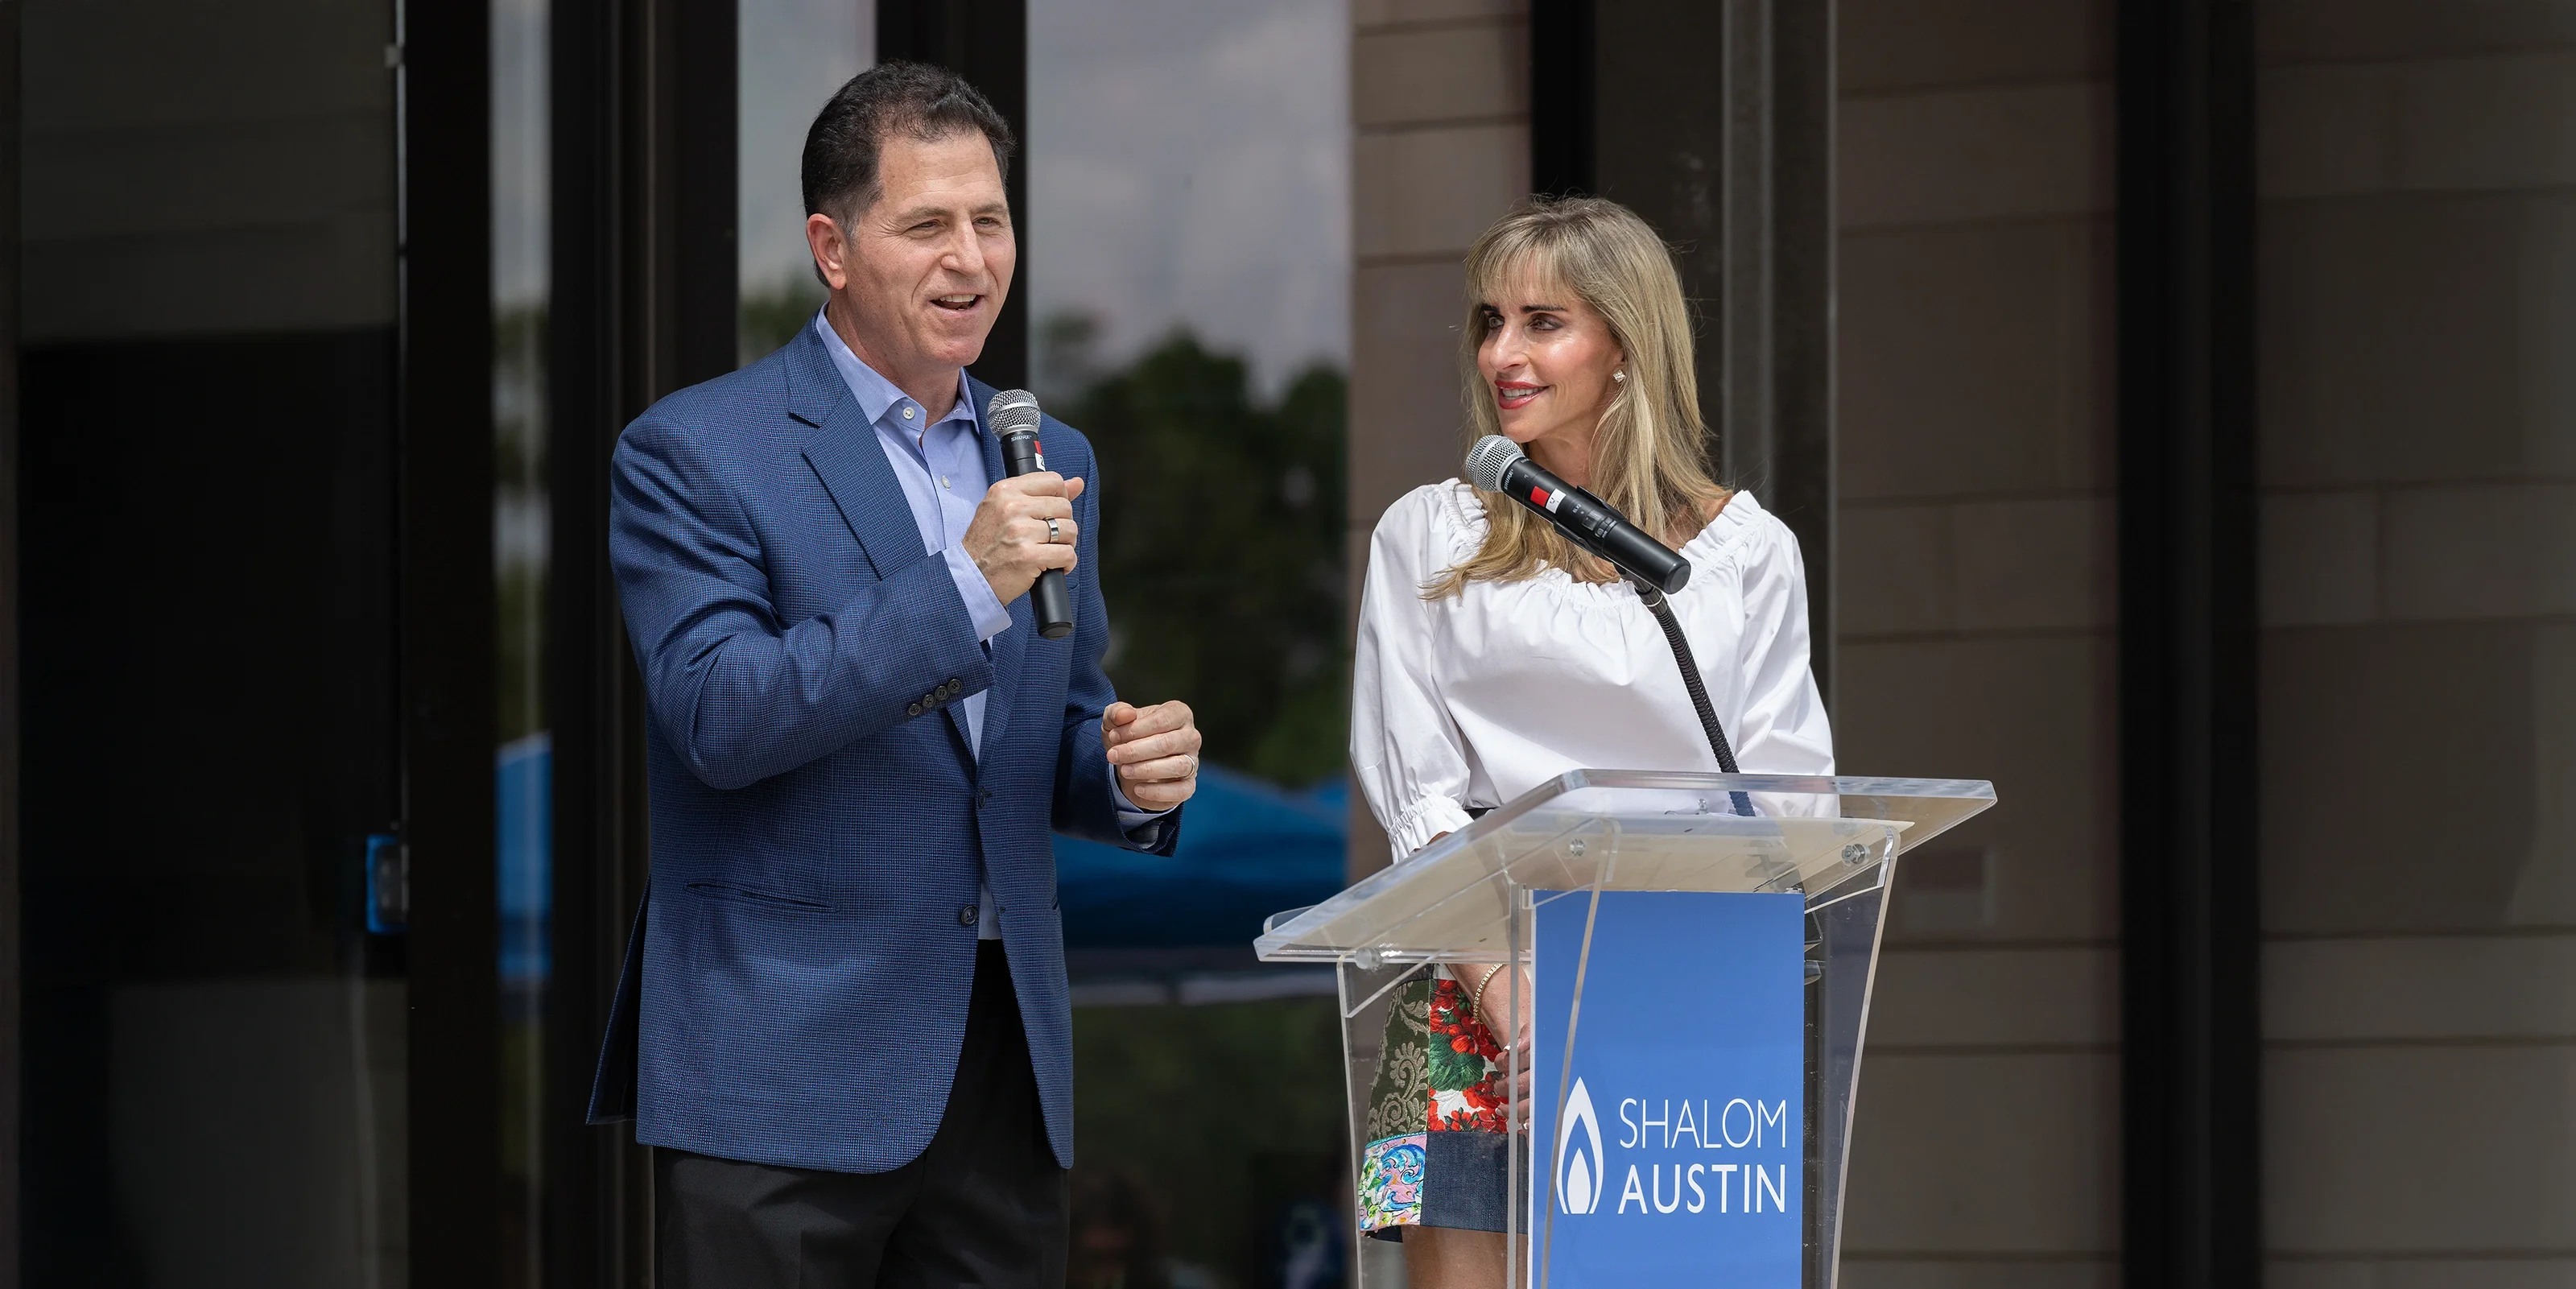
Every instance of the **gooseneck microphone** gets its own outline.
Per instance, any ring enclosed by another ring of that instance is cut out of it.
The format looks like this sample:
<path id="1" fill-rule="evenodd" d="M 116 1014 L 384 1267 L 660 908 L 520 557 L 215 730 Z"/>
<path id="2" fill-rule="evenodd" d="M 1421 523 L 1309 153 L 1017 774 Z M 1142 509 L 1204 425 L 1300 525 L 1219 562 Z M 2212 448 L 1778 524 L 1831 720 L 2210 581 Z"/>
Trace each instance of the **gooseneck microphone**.
<path id="1" fill-rule="evenodd" d="M 1631 524 L 1615 509 L 1580 488 L 1571 487 L 1527 457 L 1519 445 L 1502 435 L 1492 434 L 1478 440 L 1467 457 L 1465 468 L 1468 479 L 1481 489 L 1505 494 L 1542 516 L 1577 545 L 1617 567 L 1627 577 L 1669 594 L 1677 592 L 1689 581 L 1690 565 L 1683 557 Z"/>
<path id="2" fill-rule="evenodd" d="M 1007 476 L 1016 477 L 1046 470 L 1038 432 L 1041 416 L 1036 396 L 1026 390 L 999 390 L 987 404 L 988 421 L 1000 444 Z M 1041 637 L 1050 640 L 1062 639 L 1073 630 L 1073 616 L 1063 571 L 1052 569 L 1042 572 L 1030 590 L 1031 604 Z"/>

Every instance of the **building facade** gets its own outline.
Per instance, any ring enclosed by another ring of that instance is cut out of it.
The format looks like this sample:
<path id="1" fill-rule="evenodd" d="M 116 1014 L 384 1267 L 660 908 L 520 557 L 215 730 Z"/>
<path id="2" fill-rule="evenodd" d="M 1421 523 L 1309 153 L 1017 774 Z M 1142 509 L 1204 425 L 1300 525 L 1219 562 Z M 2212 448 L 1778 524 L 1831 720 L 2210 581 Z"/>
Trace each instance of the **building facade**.
<path id="1" fill-rule="evenodd" d="M 1329 629 L 1378 513 L 1410 487 L 1458 472 L 1460 255 L 1487 223 L 1532 192 L 1594 191 L 1634 204 L 1675 244 L 1701 323 L 1701 380 L 1724 470 L 1799 534 L 1845 772 L 1992 779 L 2002 804 L 1901 866 L 1872 1013 L 1841 1266 L 1853 1289 L 2256 1285 L 2306 1289 L 2538 1289 L 2576 1268 L 2576 482 L 2576 8 L 2498 0 L 1299 0 L 1268 5 L 1107 0 L 507 0 L 429 7 L 32 0 L 0 6 L 1 405 L 0 640 L 0 1284 L 639 1285 L 650 1283 L 646 1158 L 620 1134 L 580 1123 L 599 1029 L 650 855 L 640 778 L 641 707 L 602 547 L 607 450 L 652 399 L 755 358 L 811 315 L 791 240 L 792 148 L 821 93 L 872 60 L 911 56 L 963 69 L 1019 124 L 1023 283 L 979 375 L 1085 409 L 1106 463 L 1173 495 L 1252 483 L 1278 492 L 1315 587 L 1244 611 L 1282 626 L 1250 656 L 1149 615 L 1230 572 L 1214 561 L 1117 609 L 1185 644 L 1112 658 L 1124 683 L 1265 675 L 1216 699 L 1245 734 L 1221 761 L 1297 812 L 1346 816 L 1351 873 L 1387 862 L 1374 825 L 1330 783 L 1348 638 Z M 1121 1097 L 1181 1105 L 1189 1065 L 1330 1034 L 1315 1001 L 1248 983 L 1231 941 L 1128 955 L 1085 996 L 1086 1153 L 1148 1174 L 1161 1158 Z M 1283 1058 L 1266 1126 L 1182 1117 L 1240 1172 L 1183 1198 L 1105 1171 L 1093 1190 L 1210 1283 L 1276 1283 L 1273 1220 L 1330 1188 L 1335 1148 L 1303 1116 L 1339 1091 Z M 1296 441 L 1301 456 L 1146 466 L 1145 452 L 1213 423 Z M 1186 531 L 1187 514 L 1138 504 L 1116 521 Z"/>

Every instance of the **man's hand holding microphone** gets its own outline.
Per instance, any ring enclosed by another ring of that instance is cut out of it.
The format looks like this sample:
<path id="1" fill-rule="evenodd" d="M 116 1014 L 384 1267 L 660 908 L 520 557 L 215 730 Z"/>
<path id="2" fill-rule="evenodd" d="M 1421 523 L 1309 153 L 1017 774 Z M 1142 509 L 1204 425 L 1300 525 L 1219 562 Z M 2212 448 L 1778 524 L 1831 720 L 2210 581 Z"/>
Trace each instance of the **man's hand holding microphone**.
<path id="1" fill-rule="evenodd" d="M 1085 483 L 1047 470 L 1035 436 L 1039 419 L 1036 399 L 1022 390 L 996 393 L 987 412 L 993 431 L 1002 439 L 1008 476 L 991 484 L 961 539 L 964 550 L 1004 605 L 1029 594 L 1041 637 L 1058 640 L 1071 632 L 1070 607 L 1060 576 L 1075 567 L 1079 532 L 1072 505 L 1083 493 Z M 1115 701 L 1104 710 L 1101 736 L 1116 782 L 1130 805 L 1157 813 L 1177 807 L 1194 795 L 1202 740 L 1188 704 L 1176 700 L 1143 707 Z"/>
<path id="2" fill-rule="evenodd" d="M 1072 504 L 1082 493 L 1085 483 L 1049 471 L 999 479 L 990 486 L 961 539 L 965 552 L 1005 606 L 1030 591 L 1038 578 L 1047 571 L 1069 571 L 1075 566 L 1078 531 Z"/>

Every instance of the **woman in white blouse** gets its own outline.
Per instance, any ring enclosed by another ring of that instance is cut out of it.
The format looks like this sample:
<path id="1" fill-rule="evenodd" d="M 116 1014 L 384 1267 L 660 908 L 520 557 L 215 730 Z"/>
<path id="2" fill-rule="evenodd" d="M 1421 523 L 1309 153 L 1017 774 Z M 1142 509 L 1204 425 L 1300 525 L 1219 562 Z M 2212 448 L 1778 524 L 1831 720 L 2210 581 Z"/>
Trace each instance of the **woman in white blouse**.
<path id="1" fill-rule="evenodd" d="M 1714 481 L 1697 393 L 1689 317 L 1669 250 L 1634 212 L 1601 198 L 1537 202 L 1508 216 L 1480 237 L 1467 259 L 1466 442 L 1500 432 L 1566 483 L 1586 489 L 1677 550 L 1694 565 L 1686 588 L 1669 598 L 1702 669 L 1708 695 L 1743 773 L 1832 774 L 1828 721 L 1812 676 L 1803 567 L 1793 534 L 1749 496 Z M 1355 656 L 1352 755 L 1357 777 L 1398 861 L 1566 770 L 1588 768 L 1718 770 L 1665 636 L 1629 585 L 1522 506 L 1454 479 L 1414 490 L 1388 508 L 1373 534 Z M 1502 1204 L 1458 1204 L 1460 1177 L 1440 1178 L 1437 1152 L 1424 1190 L 1454 1197 L 1418 1212 L 1404 1232 L 1409 1280 L 1418 1289 L 1503 1285 Z M 1473 966 L 1451 987 L 1488 1031 L 1504 1032 L 1507 989 Z M 1443 1227 L 1440 1210 L 1473 1215 Z M 1474 1184 L 1500 1191 L 1500 1174 Z"/>

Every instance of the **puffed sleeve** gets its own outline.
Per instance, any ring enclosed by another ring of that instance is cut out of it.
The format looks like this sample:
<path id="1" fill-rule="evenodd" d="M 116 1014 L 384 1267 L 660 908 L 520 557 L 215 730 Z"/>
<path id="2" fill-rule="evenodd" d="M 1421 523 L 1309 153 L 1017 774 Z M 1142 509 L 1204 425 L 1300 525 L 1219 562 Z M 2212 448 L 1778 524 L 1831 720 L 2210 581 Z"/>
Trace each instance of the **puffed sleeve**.
<path id="1" fill-rule="evenodd" d="M 1762 538 L 1753 543 L 1743 569 L 1747 620 L 1741 638 L 1740 674 L 1745 677 L 1746 704 L 1736 732 L 1738 766 L 1746 773 L 1831 775 L 1835 768 L 1827 713 L 1812 674 L 1807 593 L 1802 558 L 1793 533 L 1772 517 Z"/>
<path id="2" fill-rule="evenodd" d="M 1365 577 L 1354 658 L 1351 756 L 1357 780 L 1398 861 L 1423 847 L 1436 835 L 1465 827 L 1470 821 L 1463 802 L 1470 778 L 1462 738 L 1440 695 L 1432 664 L 1438 644 L 1437 607 L 1422 598 L 1421 587 L 1447 562 L 1445 545 L 1434 536 L 1438 489 L 1424 487 L 1391 505 L 1373 534 Z"/>

